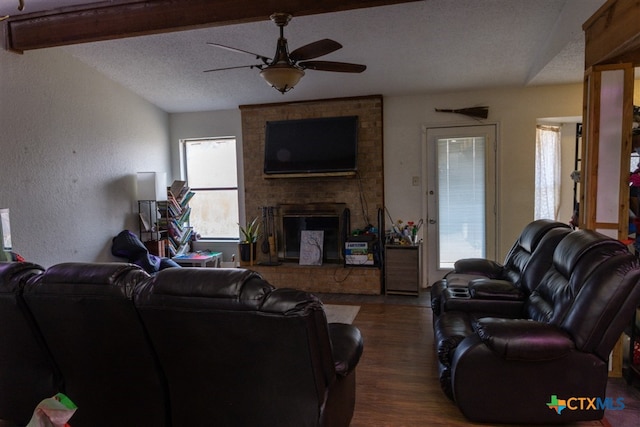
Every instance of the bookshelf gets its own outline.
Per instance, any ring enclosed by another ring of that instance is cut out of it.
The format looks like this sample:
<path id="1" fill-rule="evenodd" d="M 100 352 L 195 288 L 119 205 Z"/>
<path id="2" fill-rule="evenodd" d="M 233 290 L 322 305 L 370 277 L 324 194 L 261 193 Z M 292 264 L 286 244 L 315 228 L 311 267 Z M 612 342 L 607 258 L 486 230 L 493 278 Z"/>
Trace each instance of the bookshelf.
<path id="1" fill-rule="evenodd" d="M 194 194 L 185 181 L 177 180 L 172 183 L 168 190 L 167 201 L 160 204 L 160 210 L 165 213 L 161 216 L 166 222 L 166 227 L 168 236 L 167 241 L 167 254 L 170 258 L 190 252 L 190 244 L 193 233 L 193 228 L 189 226 L 189 219 L 191 211 L 189 203 Z"/>

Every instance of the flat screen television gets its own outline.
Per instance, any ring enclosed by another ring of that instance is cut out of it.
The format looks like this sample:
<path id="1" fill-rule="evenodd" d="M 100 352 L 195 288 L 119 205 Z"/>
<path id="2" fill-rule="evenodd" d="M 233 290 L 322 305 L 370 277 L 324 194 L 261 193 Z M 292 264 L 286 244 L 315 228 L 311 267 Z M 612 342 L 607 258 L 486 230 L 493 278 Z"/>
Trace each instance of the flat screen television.
<path id="1" fill-rule="evenodd" d="M 268 177 L 284 177 L 314 175 L 354 175 L 357 169 L 358 135 L 358 116 L 333 117 L 295 120 L 271 121 L 266 122 L 265 139 L 264 174 Z"/>

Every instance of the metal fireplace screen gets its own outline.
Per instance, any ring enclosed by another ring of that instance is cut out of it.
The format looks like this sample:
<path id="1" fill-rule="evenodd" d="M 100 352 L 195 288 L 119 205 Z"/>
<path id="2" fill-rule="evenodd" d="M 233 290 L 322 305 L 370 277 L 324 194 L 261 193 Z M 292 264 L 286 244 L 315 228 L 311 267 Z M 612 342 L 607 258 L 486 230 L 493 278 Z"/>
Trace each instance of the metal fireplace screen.
<path id="1" fill-rule="evenodd" d="M 344 234 L 348 227 L 346 210 L 342 204 L 337 204 L 329 207 L 321 208 L 311 205 L 307 205 L 298 209 L 286 208 L 282 210 L 283 255 L 285 260 L 299 260 L 300 253 L 301 231 L 306 230 L 324 231 L 323 252 L 323 262 L 334 263 L 340 263 L 343 259 Z"/>

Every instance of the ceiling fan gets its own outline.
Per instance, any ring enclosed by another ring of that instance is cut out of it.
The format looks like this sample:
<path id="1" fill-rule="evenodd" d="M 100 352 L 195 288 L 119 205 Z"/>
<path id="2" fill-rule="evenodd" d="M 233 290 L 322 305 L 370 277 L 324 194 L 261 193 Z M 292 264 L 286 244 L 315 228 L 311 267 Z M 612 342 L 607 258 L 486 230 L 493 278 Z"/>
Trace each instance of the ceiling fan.
<path id="1" fill-rule="evenodd" d="M 19 11 L 23 11 L 24 9 L 24 0 L 18 0 L 18 9 Z M 7 15 L 6 16 L 2 16 L 0 17 L 0 21 L 2 21 L 7 19 L 11 16 Z"/>
<path id="2" fill-rule="evenodd" d="M 268 84 L 284 94 L 293 88 L 305 74 L 304 70 L 308 69 L 312 70 L 353 73 L 360 73 L 367 69 L 365 65 L 340 62 L 310 60 L 330 53 L 342 48 L 341 43 L 328 39 L 324 39 L 302 46 L 289 53 L 287 40 L 284 36 L 284 28 L 293 17 L 287 13 L 274 13 L 269 18 L 281 29 L 274 58 L 271 58 L 244 50 L 213 43 L 206 43 L 212 46 L 232 51 L 251 55 L 263 62 L 259 64 L 247 65 L 206 70 L 205 72 L 219 71 L 242 68 L 257 68 L 261 70 L 260 74 Z"/>

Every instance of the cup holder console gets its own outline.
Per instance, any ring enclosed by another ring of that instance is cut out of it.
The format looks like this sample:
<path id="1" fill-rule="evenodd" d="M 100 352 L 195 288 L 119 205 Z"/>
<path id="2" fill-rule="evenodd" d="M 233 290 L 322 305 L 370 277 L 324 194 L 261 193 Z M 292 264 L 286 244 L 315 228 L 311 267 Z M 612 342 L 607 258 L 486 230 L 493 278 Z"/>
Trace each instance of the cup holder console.
<path id="1" fill-rule="evenodd" d="M 449 288 L 447 289 L 448 297 L 451 298 L 462 298 L 467 299 L 471 298 L 469 291 L 467 288 Z"/>

